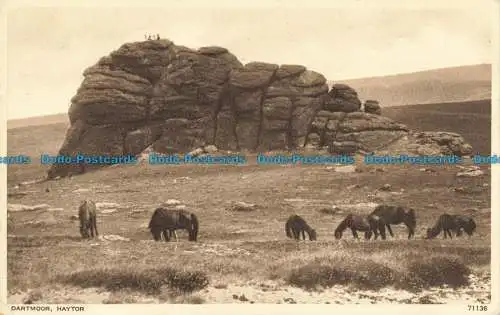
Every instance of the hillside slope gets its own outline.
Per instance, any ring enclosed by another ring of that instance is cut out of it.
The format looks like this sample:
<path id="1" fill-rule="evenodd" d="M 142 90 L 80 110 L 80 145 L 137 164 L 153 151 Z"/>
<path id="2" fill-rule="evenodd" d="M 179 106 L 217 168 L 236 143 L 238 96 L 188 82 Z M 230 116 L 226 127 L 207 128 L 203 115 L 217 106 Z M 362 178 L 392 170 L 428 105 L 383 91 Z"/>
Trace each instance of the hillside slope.
<path id="1" fill-rule="evenodd" d="M 387 76 L 335 81 L 334 83 L 342 83 L 347 84 L 356 89 L 361 100 L 372 99 L 378 100 L 383 107 L 392 106 L 414 104 L 442 103 L 451 102 L 459 102 L 488 99 L 491 98 L 491 64 L 476 65 L 437 69 L 412 73 Z"/>
<path id="2" fill-rule="evenodd" d="M 485 155 L 491 155 L 491 100 L 473 101 L 452 103 L 420 104 L 408 106 L 397 106 L 386 108 L 382 108 L 383 115 L 407 125 L 411 129 L 417 131 L 445 131 L 457 133 L 463 136 L 464 139 L 472 145 L 474 153 Z"/>
<path id="3" fill-rule="evenodd" d="M 7 129 L 11 129 L 20 128 L 31 126 L 37 126 L 54 124 L 63 123 L 69 124 L 69 119 L 67 113 L 61 113 L 59 114 L 49 115 L 15 119 L 11 119 L 7 121 Z"/>

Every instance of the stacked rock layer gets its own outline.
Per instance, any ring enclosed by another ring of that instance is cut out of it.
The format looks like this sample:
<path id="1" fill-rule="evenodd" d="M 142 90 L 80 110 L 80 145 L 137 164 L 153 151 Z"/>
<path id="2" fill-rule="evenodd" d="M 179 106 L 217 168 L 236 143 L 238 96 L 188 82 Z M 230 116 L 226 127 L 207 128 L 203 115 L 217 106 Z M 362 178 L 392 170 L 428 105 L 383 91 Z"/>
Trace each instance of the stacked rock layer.
<path id="1" fill-rule="evenodd" d="M 259 62 L 251 62 L 244 65 L 225 48 L 213 46 L 194 50 L 163 39 L 123 44 L 119 49 L 104 57 L 84 71 L 84 80 L 72 100 L 69 115 L 71 124 L 59 154 L 64 155 L 137 155 L 149 147 L 160 153 L 185 153 L 211 144 L 222 150 L 264 152 L 279 150 L 296 150 L 301 148 L 326 149 L 336 153 L 372 152 L 408 134 L 407 127 L 382 116 L 378 102 L 372 100 L 364 104 L 365 111 L 361 111 L 361 103 L 355 90 L 345 84 L 335 84 L 330 90 L 323 75 L 299 65 L 281 65 Z M 81 172 L 82 166 L 53 165 L 49 171 L 49 178 Z"/>

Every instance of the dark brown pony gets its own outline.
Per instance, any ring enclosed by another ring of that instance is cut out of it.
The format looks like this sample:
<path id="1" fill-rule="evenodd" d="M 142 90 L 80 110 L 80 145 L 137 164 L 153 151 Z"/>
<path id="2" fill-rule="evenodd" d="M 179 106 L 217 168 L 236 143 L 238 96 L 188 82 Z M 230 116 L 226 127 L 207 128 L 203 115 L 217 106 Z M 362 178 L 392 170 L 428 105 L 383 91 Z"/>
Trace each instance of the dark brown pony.
<path id="1" fill-rule="evenodd" d="M 175 230 L 180 229 L 184 229 L 188 231 L 189 235 L 188 241 L 197 241 L 197 237 L 199 228 L 199 223 L 196 215 L 187 211 L 179 209 L 168 209 L 163 207 L 159 207 L 154 212 L 148 226 L 153 236 L 155 241 L 160 241 L 163 235 L 165 241 L 170 241 L 170 237 L 175 234 L 177 237 Z"/>
<path id="2" fill-rule="evenodd" d="M 374 215 L 363 216 L 359 215 L 352 214 L 348 214 L 344 220 L 338 225 L 335 231 L 335 239 L 341 239 L 342 237 L 343 231 L 347 229 L 347 228 L 351 229 L 354 239 L 359 239 L 357 231 L 365 232 L 365 239 L 369 240 L 374 233 L 376 241 L 380 233 L 382 239 L 385 240 L 386 239 L 385 226 L 383 219 L 378 216 Z"/>
<path id="3" fill-rule="evenodd" d="M 462 233 L 462 228 L 469 237 L 473 234 L 476 228 L 476 222 L 471 218 L 466 216 L 458 215 L 450 215 L 446 213 L 440 216 L 437 221 L 433 227 L 427 229 L 426 238 L 431 239 L 435 238 L 443 230 L 443 236 L 446 240 L 447 236 L 449 236 L 451 240 L 452 236 L 451 230 L 455 233 L 458 238 Z"/>
<path id="4" fill-rule="evenodd" d="M 296 240 L 300 240 L 300 234 L 302 234 L 302 237 L 305 241 L 305 232 L 308 234 L 310 241 L 315 241 L 317 238 L 317 234 L 315 230 L 309 226 L 305 220 L 301 217 L 297 215 L 291 215 L 287 221 L 285 225 L 285 231 L 287 237 L 292 238 Z"/>
<path id="5" fill-rule="evenodd" d="M 403 223 L 407 226 L 408 230 L 408 239 L 414 236 L 415 232 L 416 224 L 416 215 L 414 209 L 408 208 L 408 209 L 401 206 L 379 205 L 374 209 L 370 215 L 374 215 L 379 217 L 383 219 L 391 237 L 395 237 L 390 226 L 391 225 L 397 225 Z"/>
<path id="6" fill-rule="evenodd" d="M 80 233 L 83 238 L 93 238 L 98 236 L 98 233 L 96 219 L 96 204 L 92 201 L 88 200 L 84 200 L 79 207 L 78 215 L 80 223 Z"/>

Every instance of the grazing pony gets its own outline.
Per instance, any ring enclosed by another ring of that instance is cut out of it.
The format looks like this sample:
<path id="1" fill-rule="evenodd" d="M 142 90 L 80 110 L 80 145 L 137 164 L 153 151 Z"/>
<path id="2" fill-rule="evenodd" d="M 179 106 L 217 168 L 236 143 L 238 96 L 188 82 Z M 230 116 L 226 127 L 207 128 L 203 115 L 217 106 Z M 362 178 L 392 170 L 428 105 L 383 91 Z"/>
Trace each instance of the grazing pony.
<path id="1" fill-rule="evenodd" d="M 93 201 L 89 200 L 83 200 L 79 207 L 78 215 L 80 223 L 80 233 L 83 238 L 93 238 L 98 236 L 98 233 L 96 219 L 96 205 Z"/>
<path id="2" fill-rule="evenodd" d="M 301 217 L 297 215 L 291 215 L 287 221 L 285 225 L 285 230 L 287 238 L 292 238 L 296 240 L 300 240 L 300 233 L 304 241 L 306 239 L 305 232 L 307 232 L 310 241 L 315 241 L 317 238 L 317 234 L 315 230 L 309 226 L 305 220 Z"/>
<path id="3" fill-rule="evenodd" d="M 415 232 L 416 224 L 416 217 L 414 209 L 410 208 L 407 209 L 401 206 L 392 206 L 383 204 L 378 206 L 372 211 L 370 215 L 374 215 L 379 217 L 383 219 L 391 237 L 395 237 L 390 226 L 391 225 L 397 225 L 403 223 L 407 226 L 408 230 L 408 239 L 414 236 Z"/>
<path id="4" fill-rule="evenodd" d="M 197 241 L 197 237 L 199 228 L 199 222 L 197 216 L 193 213 L 179 209 L 168 209 L 163 207 L 159 207 L 154 212 L 148 226 L 152 234 L 155 241 L 160 241 L 163 235 L 165 241 L 170 241 L 170 236 L 175 235 L 177 241 L 177 235 L 175 230 L 180 229 L 184 229 L 188 231 L 189 235 L 188 241 Z"/>
<path id="5" fill-rule="evenodd" d="M 385 226 L 385 222 L 379 216 L 373 215 L 364 216 L 352 214 L 348 214 L 344 220 L 338 225 L 335 231 L 335 239 L 341 239 L 344 230 L 350 228 L 355 239 L 359 239 L 357 231 L 365 232 L 365 239 L 368 240 L 371 238 L 372 232 L 375 236 L 375 241 L 378 237 L 379 233 L 384 241 L 386 239 Z"/>
<path id="6" fill-rule="evenodd" d="M 452 236 L 451 231 L 455 232 L 457 237 L 462 234 L 461 230 L 463 229 L 470 237 L 474 232 L 476 228 L 476 224 L 472 218 L 466 216 L 458 215 L 450 215 L 445 213 L 440 216 L 436 222 L 433 227 L 427 229 L 427 234 L 426 238 L 431 239 L 435 238 L 443 230 L 443 236 L 446 240 L 448 234 L 451 240 Z"/>

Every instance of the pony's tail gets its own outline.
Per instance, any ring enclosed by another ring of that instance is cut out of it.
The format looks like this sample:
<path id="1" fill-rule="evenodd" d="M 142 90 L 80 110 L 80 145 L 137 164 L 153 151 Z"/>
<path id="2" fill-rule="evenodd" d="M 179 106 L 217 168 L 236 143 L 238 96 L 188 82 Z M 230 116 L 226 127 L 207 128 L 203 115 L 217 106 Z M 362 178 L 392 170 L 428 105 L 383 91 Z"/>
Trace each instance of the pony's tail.
<path id="1" fill-rule="evenodd" d="M 196 215 L 192 213 L 191 215 L 192 233 L 192 241 L 196 241 L 197 240 L 197 236 L 199 228 L 199 223 L 198 219 Z"/>
<path id="2" fill-rule="evenodd" d="M 153 226 L 153 223 L 156 219 L 158 211 L 158 209 L 156 209 L 151 217 L 151 218 L 148 225 L 148 229 L 151 230 Z"/>
<path id="3" fill-rule="evenodd" d="M 290 223 L 288 220 L 285 225 L 285 231 L 286 235 L 288 238 L 292 238 L 291 227 L 290 228 Z"/>

